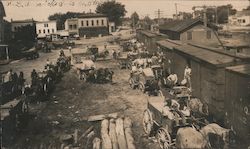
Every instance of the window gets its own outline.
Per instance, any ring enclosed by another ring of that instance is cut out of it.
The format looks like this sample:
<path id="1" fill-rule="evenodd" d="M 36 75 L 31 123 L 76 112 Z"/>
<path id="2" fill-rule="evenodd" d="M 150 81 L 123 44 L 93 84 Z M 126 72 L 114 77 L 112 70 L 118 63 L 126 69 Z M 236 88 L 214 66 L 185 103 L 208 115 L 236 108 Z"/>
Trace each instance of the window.
<path id="1" fill-rule="evenodd" d="M 77 29 L 77 25 L 75 23 L 73 26 L 73 29 Z"/>
<path id="2" fill-rule="evenodd" d="M 86 22 L 86 26 L 90 26 L 89 25 L 88 19 Z"/>
<path id="3" fill-rule="evenodd" d="M 192 40 L 192 32 L 188 31 L 187 34 L 187 40 Z"/>
<path id="4" fill-rule="evenodd" d="M 72 30 L 73 26 L 74 25 L 69 25 L 69 29 Z"/>
<path id="5" fill-rule="evenodd" d="M 104 25 L 104 20 L 101 20 L 102 23 L 100 24 Z"/>
<path id="6" fill-rule="evenodd" d="M 39 30 L 39 34 L 41 34 L 41 30 Z"/>
<path id="7" fill-rule="evenodd" d="M 45 34 L 45 29 L 43 29 L 43 33 Z"/>
<path id="8" fill-rule="evenodd" d="M 207 39 L 211 39 L 211 31 L 207 31 Z"/>
<path id="9" fill-rule="evenodd" d="M 52 29 L 52 33 L 54 33 L 54 29 Z"/>
<path id="10" fill-rule="evenodd" d="M 81 26 L 84 26 L 84 21 L 81 21 Z"/>
<path id="11" fill-rule="evenodd" d="M 49 28 L 48 30 L 47 30 L 49 34 L 50 32 Z"/>
<path id="12" fill-rule="evenodd" d="M 99 26 L 99 20 L 96 20 L 96 25 Z"/>
<path id="13" fill-rule="evenodd" d="M 245 23 L 246 22 L 244 18 L 242 21 L 242 23 Z"/>
<path id="14" fill-rule="evenodd" d="M 92 22 L 92 26 L 94 26 L 94 20 L 90 21 Z"/>
<path id="15" fill-rule="evenodd" d="M 44 27 L 48 27 L 48 24 L 44 24 Z"/>

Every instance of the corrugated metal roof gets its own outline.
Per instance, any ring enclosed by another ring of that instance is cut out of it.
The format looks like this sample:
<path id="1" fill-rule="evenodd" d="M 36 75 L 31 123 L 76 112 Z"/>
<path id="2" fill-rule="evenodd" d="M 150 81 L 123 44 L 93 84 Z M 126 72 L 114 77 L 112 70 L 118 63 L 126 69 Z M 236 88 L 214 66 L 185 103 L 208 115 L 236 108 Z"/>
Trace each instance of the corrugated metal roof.
<path id="1" fill-rule="evenodd" d="M 230 71 L 242 74 L 250 76 L 250 64 L 242 64 L 244 65 L 240 65 L 228 67 L 226 69 Z"/>
<path id="2" fill-rule="evenodd" d="M 213 65 L 220 66 L 218 65 L 228 64 L 236 61 L 237 59 L 234 57 L 220 53 L 215 53 L 217 52 L 210 51 L 206 49 L 196 47 L 189 45 L 180 45 L 182 46 L 175 47 L 175 51 L 176 50 L 190 56 L 206 62 Z"/>
<path id="3" fill-rule="evenodd" d="M 1 17 L 5 17 L 6 15 L 4 7 L 2 1 L 0 1 L 0 15 Z"/>
<path id="4" fill-rule="evenodd" d="M 166 24 L 162 25 L 159 26 L 159 29 L 162 30 L 169 30 L 177 32 L 182 32 L 191 26 L 195 24 L 203 24 L 203 23 L 200 19 L 196 18 L 198 19 L 194 19 L 178 20 L 172 21 Z"/>

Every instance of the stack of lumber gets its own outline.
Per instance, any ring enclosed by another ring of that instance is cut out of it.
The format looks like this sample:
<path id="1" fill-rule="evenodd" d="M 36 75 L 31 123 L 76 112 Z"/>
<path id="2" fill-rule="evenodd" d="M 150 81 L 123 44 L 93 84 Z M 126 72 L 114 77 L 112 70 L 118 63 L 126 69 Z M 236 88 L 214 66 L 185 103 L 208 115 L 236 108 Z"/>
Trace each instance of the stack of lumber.
<path id="1" fill-rule="evenodd" d="M 133 139 L 131 127 L 132 127 L 132 122 L 130 118 L 126 117 L 125 118 L 109 119 L 110 120 L 106 119 L 102 120 L 101 125 L 101 140 L 97 140 L 93 141 L 93 149 L 99 149 L 100 147 L 100 145 L 102 149 L 136 149 L 134 142 L 134 137 Z"/>

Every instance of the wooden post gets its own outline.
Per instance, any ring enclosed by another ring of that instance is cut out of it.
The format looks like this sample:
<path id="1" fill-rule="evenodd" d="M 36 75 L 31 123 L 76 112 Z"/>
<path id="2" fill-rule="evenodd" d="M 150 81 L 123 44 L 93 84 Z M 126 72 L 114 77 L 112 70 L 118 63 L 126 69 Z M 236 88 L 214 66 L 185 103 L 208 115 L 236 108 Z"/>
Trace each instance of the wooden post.
<path id="1" fill-rule="evenodd" d="M 109 135 L 112 143 L 112 147 L 114 147 L 111 149 L 119 149 L 118 143 L 117 140 L 116 131 L 116 127 L 115 120 L 113 119 L 111 119 L 109 125 Z"/>
<path id="2" fill-rule="evenodd" d="M 106 119 L 104 119 L 101 124 L 101 131 L 102 145 L 102 149 L 112 149 L 112 145 L 111 140 L 108 134 L 109 125 L 109 121 Z"/>
<path id="3" fill-rule="evenodd" d="M 6 48 L 6 58 L 9 62 L 9 50 L 7 45 Z"/>
<path id="4" fill-rule="evenodd" d="M 131 126 L 132 128 L 132 122 L 130 118 L 126 117 L 124 120 L 124 128 L 126 139 L 127 144 L 128 148 L 129 149 L 136 149 L 134 142 L 134 139 L 132 135 L 132 131 Z"/>
<path id="5" fill-rule="evenodd" d="M 127 149 L 127 145 L 124 132 L 123 120 L 122 118 L 118 118 L 116 121 L 116 131 L 117 137 L 119 148 L 120 149 Z"/>

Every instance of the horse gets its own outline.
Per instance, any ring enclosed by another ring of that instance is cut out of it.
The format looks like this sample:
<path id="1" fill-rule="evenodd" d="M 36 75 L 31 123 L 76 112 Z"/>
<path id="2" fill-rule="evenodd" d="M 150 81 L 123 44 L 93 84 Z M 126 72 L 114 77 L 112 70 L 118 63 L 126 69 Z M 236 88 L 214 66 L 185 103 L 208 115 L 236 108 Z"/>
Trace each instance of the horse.
<path id="1" fill-rule="evenodd" d="M 193 148 L 199 149 L 216 147 L 217 148 L 228 149 L 229 147 L 230 139 L 232 132 L 230 129 L 226 129 L 222 127 L 215 123 L 212 123 L 205 126 L 200 130 L 198 131 L 193 127 L 189 127 L 179 128 L 177 132 L 176 139 L 176 146 L 178 149 Z M 211 141 L 214 136 L 217 136 L 217 138 L 213 140 L 217 140 L 215 141 Z"/>

